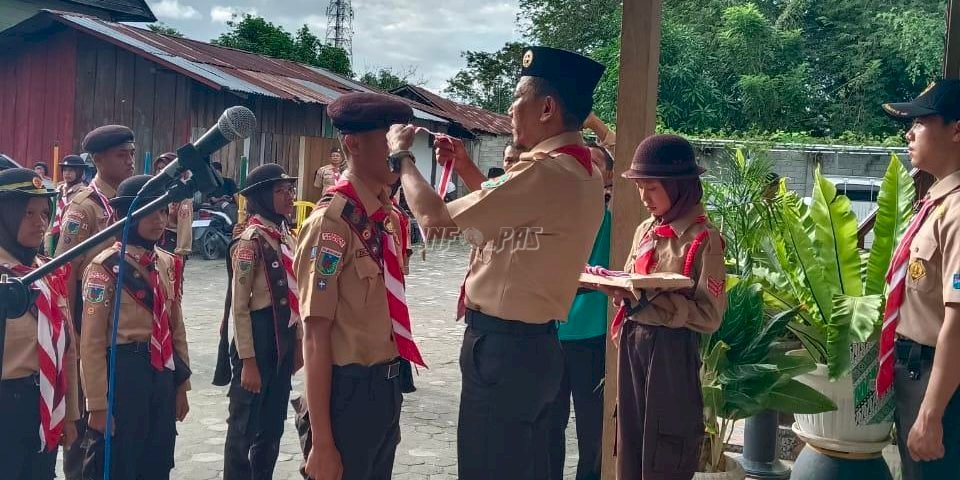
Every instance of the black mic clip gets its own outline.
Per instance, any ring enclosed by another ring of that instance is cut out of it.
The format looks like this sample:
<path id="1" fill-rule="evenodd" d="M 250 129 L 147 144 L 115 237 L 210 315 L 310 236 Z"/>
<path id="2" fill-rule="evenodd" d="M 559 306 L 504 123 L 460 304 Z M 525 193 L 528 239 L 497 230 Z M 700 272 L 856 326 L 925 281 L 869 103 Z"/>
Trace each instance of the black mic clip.
<path id="1" fill-rule="evenodd" d="M 188 143 L 178 148 L 177 153 L 181 168 L 188 170 L 192 173 L 191 181 L 197 190 L 206 195 L 223 186 L 223 181 L 221 177 L 213 168 L 208 156 L 204 156 L 199 153 L 193 143 Z"/>

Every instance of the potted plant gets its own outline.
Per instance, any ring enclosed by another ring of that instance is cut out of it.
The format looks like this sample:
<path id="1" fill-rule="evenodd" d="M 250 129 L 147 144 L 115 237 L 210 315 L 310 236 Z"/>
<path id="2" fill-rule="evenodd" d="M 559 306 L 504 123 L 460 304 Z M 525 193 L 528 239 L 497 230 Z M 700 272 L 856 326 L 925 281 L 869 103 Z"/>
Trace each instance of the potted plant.
<path id="1" fill-rule="evenodd" d="M 779 202 L 783 222 L 775 243 L 778 265 L 761 272 L 769 305 L 798 313 L 788 327 L 799 337 L 804 349 L 796 355 L 811 359 L 817 363 L 816 370 L 799 375 L 798 380 L 825 394 L 837 405 L 838 411 L 813 415 L 797 415 L 797 428 L 808 443 L 819 442 L 823 448 L 847 451 L 879 451 L 890 440 L 892 403 L 876 400 L 873 383 L 876 372 L 876 351 L 884 301 L 885 274 L 897 239 L 902 235 L 911 216 L 914 197 L 913 181 L 898 158 L 893 156 L 879 191 L 875 238 L 869 253 L 857 246 L 857 220 L 850 207 L 850 203 L 817 169 L 812 199 L 808 207 L 796 193 L 789 192 L 781 185 Z"/>
<path id="2" fill-rule="evenodd" d="M 765 310 L 761 285 L 732 276 L 728 280 L 728 305 L 722 324 L 716 333 L 702 336 L 700 346 L 702 362 L 701 377 L 706 435 L 701 453 L 700 471 L 694 478 L 705 480 L 741 480 L 746 477 L 743 468 L 732 458 L 724 453 L 724 447 L 730 436 L 734 422 L 751 416 L 765 409 L 794 413 L 818 413 L 834 409 L 835 405 L 821 393 L 793 379 L 798 375 L 815 370 L 816 365 L 810 357 L 787 355 L 775 348 L 776 340 L 783 336 L 796 312 L 789 311 L 770 316 Z"/>

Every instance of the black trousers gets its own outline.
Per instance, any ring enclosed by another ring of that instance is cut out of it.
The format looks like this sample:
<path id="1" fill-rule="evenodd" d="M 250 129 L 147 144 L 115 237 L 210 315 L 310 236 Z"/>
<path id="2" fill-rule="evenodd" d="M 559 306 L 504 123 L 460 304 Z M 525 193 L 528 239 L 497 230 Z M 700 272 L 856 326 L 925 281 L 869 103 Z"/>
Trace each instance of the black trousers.
<path id="1" fill-rule="evenodd" d="M 467 325 L 460 355 L 462 386 L 458 430 L 458 470 L 460 480 L 492 480 L 513 479 L 536 480 L 548 478 L 549 465 L 548 452 L 549 412 L 560 388 L 563 371 L 563 357 L 554 322 L 538 325 L 499 319 L 468 309 L 466 319 Z"/>
<path id="2" fill-rule="evenodd" d="M 903 480 L 944 480 L 960 478 L 960 390 L 954 393 L 945 411 L 943 419 L 943 440 L 945 455 L 940 460 L 925 462 L 916 462 L 911 459 L 907 446 L 907 441 L 910 430 L 915 422 L 929 381 L 933 363 L 934 349 L 908 340 L 897 340 L 895 353 L 896 357 L 894 372 L 894 391 L 896 403 L 895 417 L 898 447 L 901 459 Z"/>
<path id="3" fill-rule="evenodd" d="M 56 457 L 59 447 L 51 452 L 38 453 L 40 446 L 40 392 L 36 375 L 20 379 L 6 380 L 0 384 L 0 439 L 0 477 L 11 480 L 49 480 L 55 478 Z"/>
<path id="4" fill-rule="evenodd" d="M 161 372 L 156 371 L 150 363 L 149 342 L 117 345 L 115 382 L 114 415 L 115 427 L 111 448 L 111 478 L 137 480 L 165 480 L 170 478 L 170 472 L 174 465 L 174 455 L 176 435 L 176 402 L 173 372 L 165 369 Z M 105 438 L 103 434 L 92 429 L 87 429 L 83 442 L 84 457 L 83 480 L 98 480 L 103 479 Z"/>
<path id="5" fill-rule="evenodd" d="M 561 480 L 563 477 L 566 441 L 566 430 L 569 420 L 572 395 L 575 412 L 576 429 L 579 457 L 575 479 L 580 480 L 594 480 L 600 478 L 601 471 L 603 403 L 603 389 L 601 383 L 605 375 L 606 337 L 602 335 L 591 338 L 561 342 L 564 361 L 564 370 L 559 392 L 551 408 L 550 441 L 549 445 L 550 469 L 550 479 Z"/>
<path id="6" fill-rule="evenodd" d="M 243 364 L 238 355 L 235 345 L 231 345 L 232 378 L 229 393 L 229 406 L 228 427 L 225 448 L 224 480 L 265 480 L 272 479 L 279 452 L 290 395 L 293 363 L 293 351 L 287 352 L 278 366 L 276 343 L 273 327 L 272 308 L 252 312 L 253 332 L 257 366 L 261 377 L 261 392 L 257 394 L 245 390 L 241 385 Z"/>
<path id="7" fill-rule="evenodd" d="M 86 422 L 84 414 L 85 403 L 82 385 L 79 385 L 79 399 L 81 416 L 82 418 L 75 423 L 78 435 L 76 440 L 70 448 L 64 450 L 63 471 L 66 480 L 81 480 L 84 458 L 85 454 L 82 445 L 85 437 L 86 429 Z M 73 315 L 75 331 L 79 334 L 80 330 L 80 321 L 83 312 L 82 291 L 81 282 L 75 284 L 76 299 L 79 300 L 74 304 Z M 73 373 L 78 375 L 79 371 Z M 75 364 L 73 368 L 77 368 Z"/>

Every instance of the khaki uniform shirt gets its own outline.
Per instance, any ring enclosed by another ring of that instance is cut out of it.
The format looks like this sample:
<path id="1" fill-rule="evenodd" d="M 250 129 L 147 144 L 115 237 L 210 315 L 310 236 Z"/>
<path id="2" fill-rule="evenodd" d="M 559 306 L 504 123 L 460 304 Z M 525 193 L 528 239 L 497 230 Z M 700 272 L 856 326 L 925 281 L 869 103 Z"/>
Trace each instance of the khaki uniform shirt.
<path id="1" fill-rule="evenodd" d="M 960 189 L 960 172 L 956 172 L 942 179 L 931 187 L 928 194 L 931 200 L 942 199 L 939 205 L 930 212 L 917 232 L 911 244 L 903 306 L 901 307 L 897 333 L 921 344 L 935 347 L 945 314 L 945 306 L 960 304 Z"/>
<path id="2" fill-rule="evenodd" d="M 23 317 L 7 320 L 2 363 L 2 380 L 18 379 L 39 373 L 38 346 L 38 318 L 28 311 Z M 64 320 L 63 331 L 67 336 L 63 362 L 67 382 L 66 401 L 66 421 L 79 420 L 77 372 L 77 345 L 67 299 L 63 297 L 57 306 L 61 311 Z M 2 248 L 0 248 L 0 264 L 8 269 L 21 263 Z"/>
<path id="3" fill-rule="evenodd" d="M 684 292 L 674 291 L 648 292 L 648 297 L 652 303 L 629 319 L 650 325 L 659 325 L 674 328 L 686 328 L 703 333 L 711 333 L 719 329 L 727 304 L 725 285 L 726 277 L 723 240 L 720 234 L 710 222 L 697 223 L 697 218 L 705 213 L 703 207 L 699 205 L 670 224 L 676 233 L 678 238 L 657 238 L 655 248 L 656 272 L 683 273 L 685 262 L 692 243 L 703 231 L 709 231 L 708 237 L 701 243 L 690 276 L 696 282 L 692 291 Z M 649 218 L 637 228 L 624 270 L 633 273 L 639 244 L 653 224 L 654 218 Z"/>
<path id="4" fill-rule="evenodd" d="M 67 251 L 108 227 L 115 220 L 108 216 L 95 198 L 96 196 L 90 187 L 84 187 L 76 195 L 68 206 L 61 221 L 61 233 L 53 256 L 59 255 Z M 71 306 L 77 301 L 76 297 L 77 293 L 75 286 L 80 280 L 86 268 L 97 255 L 116 241 L 111 237 L 99 245 L 78 256 L 71 261 L 72 271 L 67 285 Z M 93 181 L 108 200 L 116 196 L 116 189 L 95 177 Z"/>
<path id="5" fill-rule="evenodd" d="M 385 283 L 380 267 L 341 215 L 347 198 L 337 193 L 328 206 L 321 206 L 314 210 L 302 227 L 294 266 L 299 282 L 302 319 L 308 321 L 323 318 L 332 320 L 331 346 L 334 365 L 358 364 L 368 366 L 383 363 L 398 356 L 389 313 Z M 353 185 L 366 212 L 371 215 L 378 210 L 393 208 L 385 191 L 378 194 L 348 171 L 345 176 Z"/>
<path id="6" fill-rule="evenodd" d="M 234 340 L 240 359 L 255 358 L 251 312 L 270 307 L 273 303 L 264 261 L 255 239 L 258 236 L 277 252 L 277 257 L 281 258 L 280 244 L 268 235 L 261 235 L 255 227 L 247 227 L 241 234 L 239 239 L 232 247 L 230 253 L 233 271 L 232 288 L 232 301 L 231 305 L 234 328 Z M 286 236 L 283 240 L 292 253 L 297 248 L 296 239 L 292 236 Z M 253 216 L 268 227 L 279 228 L 276 224 L 258 215 Z M 302 326 L 296 323 L 296 338 L 302 338 Z"/>
<path id="7" fill-rule="evenodd" d="M 446 205 L 462 236 L 474 246 L 466 282 L 466 307 L 503 319 L 538 324 L 565 319 L 578 287 L 578 278 L 587 261 L 603 216 L 602 182 L 600 173 L 591 167 L 591 174 L 572 156 L 548 153 L 569 144 L 583 145 L 579 132 L 569 132 L 546 140 L 520 156 L 520 161 L 502 176 L 484 183 L 481 189 Z"/>
<path id="8" fill-rule="evenodd" d="M 107 364 L 112 333 L 113 305 L 117 298 L 115 273 L 108 271 L 101 263 L 119 250 L 118 246 L 111 246 L 96 256 L 83 274 L 83 300 L 84 304 L 80 345 L 81 375 L 88 411 L 106 410 L 107 405 Z M 160 280 L 166 289 L 166 299 L 174 351 L 189 366 L 188 348 L 180 298 L 173 288 L 174 260 L 170 254 L 157 249 L 157 266 L 160 276 Z M 153 329 L 153 311 L 144 308 L 124 289 L 122 293 L 117 335 L 117 345 L 143 342 L 150 343 Z M 137 275 L 148 278 L 148 270 L 128 258 L 125 275 Z M 140 247 L 128 244 L 127 254 L 136 258 L 146 251 Z M 181 387 L 190 390 L 190 380 Z"/>
<path id="9" fill-rule="evenodd" d="M 323 194 L 338 181 L 339 176 L 344 175 L 339 172 L 339 168 L 331 164 L 323 166 L 317 170 L 315 177 L 314 186 L 321 189 Z"/>
<path id="10" fill-rule="evenodd" d="M 74 185 L 69 187 L 63 194 L 64 204 L 68 205 L 77 194 L 87 186 L 82 181 L 77 181 Z M 52 232 L 48 231 L 45 235 L 44 244 L 46 246 L 53 236 Z M 54 215 L 64 213 L 63 217 L 65 218 L 65 212 L 61 212 L 53 211 Z M 64 185 L 62 181 L 58 186 L 58 192 L 60 187 Z M 59 200 L 57 202 L 59 205 Z"/>
<path id="11" fill-rule="evenodd" d="M 177 236 L 177 241 L 174 253 L 183 256 L 188 256 L 192 251 L 193 231 L 192 233 L 193 209 L 193 199 L 189 198 L 177 203 L 172 203 L 169 205 L 167 230 L 175 232 Z"/>

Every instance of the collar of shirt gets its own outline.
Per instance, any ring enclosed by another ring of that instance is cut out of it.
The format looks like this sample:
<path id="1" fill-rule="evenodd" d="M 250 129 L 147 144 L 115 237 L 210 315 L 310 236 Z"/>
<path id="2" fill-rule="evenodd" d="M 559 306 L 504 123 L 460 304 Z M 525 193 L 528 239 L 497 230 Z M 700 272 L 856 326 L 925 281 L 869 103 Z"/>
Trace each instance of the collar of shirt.
<path id="1" fill-rule="evenodd" d="M 582 135 L 578 132 L 565 132 L 542 141 L 527 152 L 520 154 L 520 160 L 527 161 L 535 160 L 535 155 L 539 153 L 549 153 L 557 149 L 567 145 L 583 145 Z"/>
<path id="2" fill-rule="evenodd" d="M 951 192 L 960 186 L 960 170 L 945 177 L 930 187 L 928 195 L 931 200 L 938 200 Z"/>
<path id="3" fill-rule="evenodd" d="M 670 226 L 674 231 L 678 237 L 682 236 L 688 229 L 696 223 L 699 217 L 705 215 L 705 211 L 701 203 L 687 210 L 689 211 L 670 223 Z"/>
<path id="4" fill-rule="evenodd" d="M 279 226 L 275 223 L 264 217 L 258 214 L 253 216 L 255 217 L 254 218 L 258 219 L 260 223 L 269 228 L 271 228 L 279 231 Z"/>
<path id="5" fill-rule="evenodd" d="M 115 197 L 117 193 L 116 188 L 110 185 L 106 181 L 102 181 L 100 177 L 96 176 L 91 182 L 91 186 L 95 184 L 101 193 L 109 199 L 111 199 Z"/>
<path id="6" fill-rule="evenodd" d="M 392 204 L 388 197 L 389 191 L 385 188 L 381 189 L 379 193 L 376 193 L 376 189 L 371 186 L 369 182 L 365 181 L 352 172 L 348 170 L 343 175 L 353 186 L 367 215 L 371 216 L 379 210 L 384 209 L 388 212 L 392 209 Z"/>

